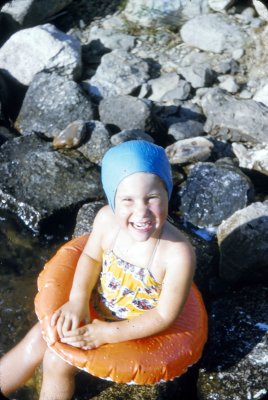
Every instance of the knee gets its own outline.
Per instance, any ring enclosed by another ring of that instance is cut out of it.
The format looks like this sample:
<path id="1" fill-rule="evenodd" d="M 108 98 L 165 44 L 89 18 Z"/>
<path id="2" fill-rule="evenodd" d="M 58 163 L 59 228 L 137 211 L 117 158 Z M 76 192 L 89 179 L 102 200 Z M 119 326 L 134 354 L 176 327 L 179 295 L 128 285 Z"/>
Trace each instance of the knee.
<path id="1" fill-rule="evenodd" d="M 49 349 L 47 349 L 45 353 L 44 359 L 43 362 L 43 368 L 44 374 L 51 374 L 54 376 L 70 376 L 68 377 L 74 376 L 76 371 L 76 367 L 70 365 L 59 357 L 59 356 Z"/>

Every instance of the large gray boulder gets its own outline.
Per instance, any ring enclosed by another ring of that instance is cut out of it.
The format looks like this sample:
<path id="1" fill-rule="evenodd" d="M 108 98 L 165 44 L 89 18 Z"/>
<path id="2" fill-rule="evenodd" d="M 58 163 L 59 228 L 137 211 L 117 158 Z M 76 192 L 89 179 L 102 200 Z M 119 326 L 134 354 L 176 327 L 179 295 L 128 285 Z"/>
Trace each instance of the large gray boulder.
<path id="1" fill-rule="evenodd" d="M 185 183 L 183 184 L 179 193 L 180 199 L 180 211 L 185 220 L 199 227 L 214 227 L 219 225 L 222 221 L 231 216 L 234 212 L 247 206 L 252 199 L 253 193 L 253 187 L 248 177 L 241 172 L 238 168 L 225 164 L 219 165 L 207 162 L 198 162 L 191 170 Z"/>
<path id="2" fill-rule="evenodd" d="M 103 194 L 101 187 L 99 169 L 74 150 L 55 152 L 49 142 L 39 139 L 35 134 L 11 140 L 3 144 L 0 149 L 0 207 L 16 214 L 31 230 L 41 231 L 44 224 L 63 211 L 74 212 L 76 208 L 83 203 L 100 198 Z"/>
<path id="3" fill-rule="evenodd" d="M 263 203 L 259 202 L 254 203 L 249 206 L 237 211 L 227 219 L 221 223 L 217 231 L 217 236 L 220 252 L 219 274 L 221 278 L 233 284 L 238 284 L 264 283 L 268 284 L 268 276 L 267 272 L 268 266 L 268 200 Z"/>
<path id="4" fill-rule="evenodd" d="M 83 120 L 87 121 L 93 119 L 93 109 L 90 99 L 82 89 L 79 84 L 65 77 L 61 77 L 55 73 L 53 74 L 42 72 L 35 76 L 26 94 L 19 114 L 16 120 L 15 125 L 18 130 L 23 136 L 35 132 L 42 134 L 50 138 L 56 137 L 72 122 L 78 120 Z"/>
<path id="5" fill-rule="evenodd" d="M 237 99 L 229 94 L 218 88 L 208 89 L 208 90 L 201 100 L 201 105 L 207 118 L 204 128 L 205 132 L 225 140 L 229 140 L 233 142 L 246 141 L 255 143 L 260 142 L 268 143 L 268 107 L 254 100 L 250 100 Z"/>
<path id="6" fill-rule="evenodd" d="M 57 72 L 58 74 L 75 80 L 80 77 L 82 65 L 81 60 L 81 48 L 79 40 L 72 36 L 59 31 L 56 27 L 51 24 L 42 25 L 18 31 L 12 35 L 0 49 L 0 67 L 20 83 L 24 85 L 29 86 L 36 74 L 41 71 Z"/>
<path id="7" fill-rule="evenodd" d="M 93 95 L 99 98 L 103 98 L 111 96 L 122 95 L 128 95 L 139 88 L 141 85 L 149 79 L 149 67 L 146 61 L 142 60 L 141 58 L 127 52 L 127 51 L 120 49 L 116 49 L 109 53 L 102 56 L 101 63 L 97 69 L 95 75 L 88 81 L 84 81 L 84 85 L 89 91 Z"/>
<path id="8" fill-rule="evenodd" d="M 207 0 L 175 0 L 171 1 L 155 0 L 128 0 L 124 13 L 125 18 L 130 22 L 142 27 L 159 26 L 167 25 L 176 27 L 180 26 L 182 20 L 190 18 L 201 13 L 207 13 L 209 10 Z"/>
<path id="9" fill-rule="evenodd" d="M 230 19 L 232 18 L 219 14 L 207 14 L 203 15 L 199 15 L 186 22 L 182 27 L 180 33 L 183 41 L 190 46 L 196 47 L 202 50 L 217 53 L 221 53 L 226 50 L 231 52 L 244 47 L 248 38 L 247 34 L 236 24 Z"/>
<path id="10" fill-rule="evenodd" d="M 153 129 L 152 125 L 153 115 L 151 103 L 141 99 L 131 96 L 113 96 L 102 99 L 99 105 L 99 113 L 101 122 L 106 125 L 109 125 L 118 131 L 126 129 L 139 129 L 145 131 L 150 131 Z"/>
<path id="11" fill-rule="evenodd" d="M 42 0 L 44 1 L 36 0 L 13 0 L 8 2 L 2 7 L 1 12 L 8 16 L 22 27 L 28 27 L 36 25 L 44 21 L 51 16 L 52 16 L 70 4 L 74 0 Z"/>

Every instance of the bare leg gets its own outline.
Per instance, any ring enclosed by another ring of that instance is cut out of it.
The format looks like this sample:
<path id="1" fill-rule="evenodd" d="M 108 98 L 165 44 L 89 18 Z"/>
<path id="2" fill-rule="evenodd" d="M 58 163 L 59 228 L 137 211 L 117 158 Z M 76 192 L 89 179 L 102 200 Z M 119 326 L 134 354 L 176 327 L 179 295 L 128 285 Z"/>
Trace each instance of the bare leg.
<path id="1" fill-rule="evenodd" d="M 40 400 L 70 400 L 74 392 L 75 386 L 75 373 L 77 372 L 77 368 L 68 364 L 68 363 L 64 361 L 58 356 L 49 349 L 48 348 L 44 356 L 43 369 L 43 380 L 41 392 L 40 396 Z"/>
<path id="2" fill-rule="evenodd" d="M 17 345 L 1 358 L 0 363 L 0 387 L 4 395 L 8 395 L 18 389 L 30 379 L 36 369 L 41 363 L 45 353 L 47 346 L 42 336 L 40 324 L 38 322 Z"/>

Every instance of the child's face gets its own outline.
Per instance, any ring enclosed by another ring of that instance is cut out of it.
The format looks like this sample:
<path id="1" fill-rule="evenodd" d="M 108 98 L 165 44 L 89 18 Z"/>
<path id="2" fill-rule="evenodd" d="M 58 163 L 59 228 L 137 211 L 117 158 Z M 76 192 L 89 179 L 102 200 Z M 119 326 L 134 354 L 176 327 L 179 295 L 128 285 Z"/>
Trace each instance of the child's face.
<path id="1" fill-rule="evenodd" d="M 125 229 L 130 234 L 132 238 L 138 241 L 145 241 L 153 236 L 158 237 L 162 227 L 166 220 L 168 213 L 168 195 L 163 183 L 160 178 L 156 175 L 148 173 L 136 173 L 124 179 L 118 186 L 115 199 L 115 215 L 119 223 L 121 228 Z"/>

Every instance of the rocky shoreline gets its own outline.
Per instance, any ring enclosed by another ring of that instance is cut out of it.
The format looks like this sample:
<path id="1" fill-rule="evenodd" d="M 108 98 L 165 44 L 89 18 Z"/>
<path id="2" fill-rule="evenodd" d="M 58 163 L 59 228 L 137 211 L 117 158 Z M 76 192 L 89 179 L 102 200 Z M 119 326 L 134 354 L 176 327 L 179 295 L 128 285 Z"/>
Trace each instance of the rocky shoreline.
<path id="1" fill-rule="evenodd" d="M 203 294 L 209 313 L 209 338 L 202 360 L 183 377 L 168 385 L 155 388 L 131 388 L 103 387 L 99 394 L 86 398 L 123 398 L 127 396 L 155 399 L 191 398 L 185 387 L 192 387 L 191 397 L 200 400 L 225 400 L 264 399 L 267 395 L 268 359 L 267 283 L 268 235 L 268 39 L 268 11 L 264 1 L 195 0 L 166 2 L 147 0 L 112 1 L 67 0 L 49 1 L 39 9 L 37 0 L 28 0 L 23 7 L 20 0 L 2 1 L 0 18 L 0 208 L 13 213 L 36 235 L 42 236 L 59 221 L 73 225 L 72 233 L 74 237 L 89 231 L 95 214 L 105 201 L 100 182 L 100 167 L 103 154 L 110 147 L 128 139 L 150 140 L 164 147 L 172 165 L 174 189 L 170 205 L 170 219 L 187 234 L 197 251 L 196 282 Z"/>

